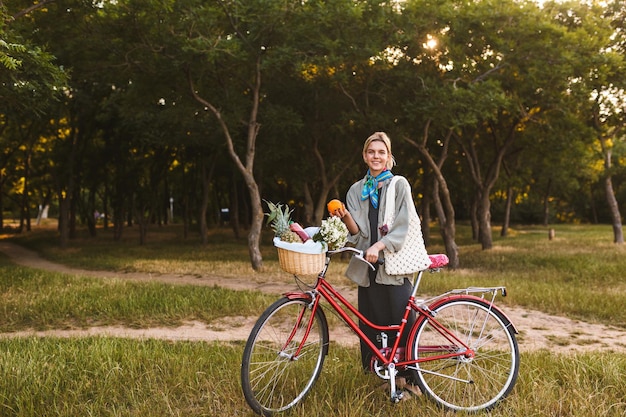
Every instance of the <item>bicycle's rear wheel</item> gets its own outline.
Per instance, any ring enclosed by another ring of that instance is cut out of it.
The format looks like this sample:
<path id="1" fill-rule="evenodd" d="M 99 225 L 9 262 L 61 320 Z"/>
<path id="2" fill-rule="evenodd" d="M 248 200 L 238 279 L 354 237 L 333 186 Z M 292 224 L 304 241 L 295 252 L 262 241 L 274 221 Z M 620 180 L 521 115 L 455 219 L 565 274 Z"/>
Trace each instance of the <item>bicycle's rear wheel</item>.
<path id="1" fill-rule="evenodd" d="M 416 381 L 422 392 L 445 408 L 458 411 L 472 412 L 491 409 L 512 391 L 519 372 L 519 351 L 514 329 L 509 320 L 500 311 L 491 309 L 489 303 L 477 297 L 462 295 L 442 300 L 431 307 L 435 319 L 473 350 L 476 355 L 472 358 L 461 356 L 417 363 Z M 461 351 L 466 349 L 442 335 L 433 325 L 429 318 L 422 317 L 416 323 L 410 336 L 408 348 L 412 359 L 422 359 Z"/>
<path id="2" fill-rule="evenodd" d="M 291 299 L 285 297 L 272 304 L 261 316 L 253 328 L 246 344 L 243 356 L 241 371 L 242 388 L 246 401 L 255 412 L 266 416 L 291 408 L 304 398 L 319 377 L 328 348 L 328 331 L 327 322 L 321 307 L 316 310 L 315 317 L 311 317 L 310 300 L 305 298 Z M 311 330 L 303 344 L 307 326 L 313 318 Z M 302 347 L 300 353 L 294 357 L 299 347 Z"/>

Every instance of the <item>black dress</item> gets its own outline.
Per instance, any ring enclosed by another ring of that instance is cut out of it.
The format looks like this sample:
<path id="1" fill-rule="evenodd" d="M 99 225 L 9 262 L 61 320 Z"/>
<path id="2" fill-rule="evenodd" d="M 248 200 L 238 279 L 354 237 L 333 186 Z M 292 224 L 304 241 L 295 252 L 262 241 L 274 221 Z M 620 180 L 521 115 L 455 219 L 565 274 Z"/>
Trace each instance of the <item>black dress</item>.
<path id="1" fill-rule="evenodd" d="M 376 283 L 376 277 L 379 265 L 375 265 L 377 270 L 369 271 L 370 287 L 358 286 L 358 308 L 362 315 L 375 324 L 382 325 L 400 324 L 409 298 L 412 290 L 412 285 L 408 278 L 405 278 L 403 285 L 385 285 Z M 370 201 L 369 210 L 369 219 L 371 234 L 371 246 L 378 241 L 378 208 L 374 208 Z M 377 339 L 379 332 L 360 322 L 359 327 L 370 340 L 381 349 L 382 345 Z M 361 356 L 363 369 L 369 370 L 372 357 L 370 349 L 365 343 L 361 341 Z M 396 337 L 396 332 L 387 332 L 389 348 L 394 345 Z M 413 311 L 409 318 L 408 326 L 412 324 L 416 318 Z M 401 342 L 401 347 L 406 344 L 406 337 Z"/>

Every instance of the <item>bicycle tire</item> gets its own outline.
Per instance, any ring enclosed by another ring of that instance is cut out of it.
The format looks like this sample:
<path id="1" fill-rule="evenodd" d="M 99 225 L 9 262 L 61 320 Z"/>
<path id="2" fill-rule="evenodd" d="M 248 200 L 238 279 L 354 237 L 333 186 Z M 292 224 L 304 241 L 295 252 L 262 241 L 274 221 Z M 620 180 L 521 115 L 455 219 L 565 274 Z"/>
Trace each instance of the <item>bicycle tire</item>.
<path id="1" fill-rule="evenodd" d="M 519 350 L 514 328 L 507 317 L 498 310 L 490 308 L 490 303 L 480 298 L 469 295 L 448 297 L 433 304 L 430 308 L 435 319 L 474 351 L 475 356 L 471 358 L 460 356 L 417 363 L 414 375 L 418 386 L 425 395 L 446 409 L 458 411 L 473 412 L 491 409 L 511 392 L 516 382 L 519 371 Z M 424 359 L 430 356 L 440 355 L 459 351 L 461 347 L 444 337 L 433 325 L 429 317 L 422 316 L 414 325 L 408 340 L 407 351 L 412 359 Z"/>
<path id="2" fill-rule="evenodd" d="M 328 349 L 329 338 L 327 321 L 322 309 L 317 307 L 310 332 L 300 353 L 297 358 L 292 357 L 299 347 L 311 317 L 310 298 L 292 298 L 284 297 L 272 304 L 260 317 L 251 331 L 244 350 L 241 369 L 241 379 L 244 396 L 248 404 L 256 413 L 266 416 L 289 409 L 302 400 L 313 386 L 320 374 Z M 288 343 L 290 335 L 295 330 L 294 335 Z"/>

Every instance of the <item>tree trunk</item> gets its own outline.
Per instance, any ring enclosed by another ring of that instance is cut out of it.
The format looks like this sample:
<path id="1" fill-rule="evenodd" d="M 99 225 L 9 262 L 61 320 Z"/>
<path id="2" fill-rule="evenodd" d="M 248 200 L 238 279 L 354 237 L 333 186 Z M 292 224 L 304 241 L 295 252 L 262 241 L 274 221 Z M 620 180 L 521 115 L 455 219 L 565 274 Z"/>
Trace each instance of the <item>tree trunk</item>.
<path id="1" fill-rule="evenodd" d="M 315 224 L 314 216 L 314 212 L 315 212 L 313 199 L 311 194 L 310 189 L 308 182 L 305 182 L 303 187 L 304 199 L 304 215 L 305 227 L 311 225 Z"/>
<path id="2" fill-rule="evenodd" d="M 57 188 L 57 192 L 59 200 L 59 222 L 58 226 L 60 235 L 60 246 L 65 249 L 69 242 L 71 236 L 72 218 L 71 220 L 72 210 L 72 200 L 75 196 L 74 187 L 75 189 L 75 163 L 77 151 L 77 143 L 78 139 L 76 129 L 73 128 L 69 136 L 71 142 L 66 163 L 67 168 L 62 176 L 58 171 L 56 174 Z M 59 138 L 57 140 L 63 140 Z"/>
<path id="3" fill-rule="evenodd" d="M 150 217 L 149 211 L 143 207 L 136 208 L 136 222 L 139 227 L 139 245 L 141 246 L 145 245 L 147 237 L 148 226 Z"/>
<path id="4" fill-rule="evenodd" d="M 477 217 L 479 229 L 479 240 L 483 250 L 487 250 L 493 248 L 490 207 L 491 209 L 491 203 L 489 197 L 489 193 L 484 189 L 480 196 L 477 207 Z"/>
<path id="5" fill-rule="evenodd" d="M 609 174 L 605 180 L 605 189 L 608 206 L 611 213 L 614 238 L 614 243 L 620 244 L 624 244 L 624 238 L 621 217 L 617 200 L 615 196 L 612 184 L 612 178 Z"/>
<path id="6" fill-rule="evenodd" d="M 444 201 L 450 199 L 450 196 L 445 196 L 445 192 L 441 193 L 439 182 L 435 182 L 433 189 L 433 200 L 439 221 L 441 232 L 441 234 L 449 261 L 448 266 L 453 269 L 458 268 L 460 263 L 458 247 L 455 240 L 455 223 L 454 219 L 450 220 L 442 203 L 442 194 Z"/>
<path id="7" fill-rule="evenodd" d="M 511 124 L 504 138 L 500 140 L 496 126 L 491 125 L 489 130 L 492 137 L 493 156 L 489 164 L 482 163 L 478 152 L 481 145 L 474 140 L 471 135 L 467 135 L 469 139 L 465 142 L 460 135 L 453 133 L 464 153 L 468 164 L 468 168 L 475 185 L 475 193 L 472 210 L 472 226 L 474 237 L 481 243 L 483 250 L 491 249 L 493 244 L 491 229 L 491 203 L 489 199 L 490 194 L 499 176 L 503 163 L 504 158 L 513 143 L 520 119 Z M 481 165 L 487 168 L 484 174 L 481 169 Z"/>
<path id="8" fill-rule="evenodd" d="M 20 217 L 19 232 L 22 233 L 25 227 L 27 231 L 30 231 L 30 225 L 29 218 L 30 220 L 29 204 L 29 199 L 28 197 L 30 192 L 29 188 L 31 151 L 30 148 L 25 156 L 24 177 L 24 183 L 21 201 L 20 206 Z"/>
<path id="9" fill-rule="evenodd" d="M 252 210 L 250 230 L 248 237 L 248 248 L 253 270 L 259 270 L 263 267 L 259 243 L 260 243 L 264 214 L 261 203 L 261 197 L 256 182 L 252 181 L 246 181 L 251 199 L 251 208 Z"/>
<path id="10" fill-rule="evenodd" d="M 58 191 L 59 207 L 59 212 L 58 227 L 60 238 L 60 248 L 67 248 L 69 241 L 69 228 L 68 224 L 69 218 L 69 196 L 65 195 L 61 190 Z"/>
<path id="11" fill-rule="evenodd" d="M 593 195 L 593 191 L 591 190 L 592 189 L 588 190 L 588 196 L 590 204 L 591 216 L 592 220 L 592 224 L 598 224 L 599 220 L 598 219 L 598 214 L 595 200 Z"/>
<path id="12" fill-rule="evenodd" d="M 472 235 L 472 241 L 480 241 L 480 226 L 478 218 L 478 201 L 476 195 L 473 195 L 470 207 L 470 220 Z"/>
<path id="13" fill-rule="evenodd" d="M 512 201 L 514 200 L 514 194 L 513 187 L 509 186 L 507 188 L 507 196 L 504 215 L 504 219 L 502 228 L 501 232 L 501 236 L 504 237 L 508 236 L 508 229 L 510 226 L 510 217 L 512 205 Z"/>
<path id="14" fill-rule="evenodd" d="M 96 194 L 94 185 L 89 189 L 88 194 L 86 208 L 82 210 L 85 216 L 85 219 L 90 237 L 96 237 L 97 235 L 96 223 L 97 223 L 95 203 L 95 196 Z"/>
<path id="15" fill-rule="evenodd" d="M 257 271 L 263 268 L 262 255 L 260 249 L 260 240 L 264 214 L 259 189 L 255 179 L 253 170 L 255 155 L 256 141 L 260 127 L 257 120 L 260 103 L 261 85 L 261 55 L 258 55 L 255 64 L 254 83 L 251 89 L 251 108 L 247 125 L 247 141 L 244 163 L 235 150 L 233 139 L 228 126 L 219 109 L 210 102 L 199 95 L 194 86 L 191 74 L 187 74 L 192 96 L 211 111 L 217 120 L 225 137 L 229 156 L 243 177 L 249 192 L 251 208 L 251 219 L 250 231 L 248 235 L 248 246 L 252 268 Z"/>
<path id="16" fill-rule="evenodd" d="M 209 202 L 209 193 L 210 187 L 211 173 L 207 174 L 207 169 L 205 164 L 202 164 L 201 170 L 202 192 L 200 209 L 199 218 L 199 227 L 202 246 L 206 246 L 208 243 L 207 211 Z"/>
<path id="17" fill-rule="evenodd" d="M 602 150 L 604 157 L 604 166 L 606 175 L 605 180 L 605 193 L 609 210 L 611 214 L 614 239 L 614 243 L 620 244 L 624 244 L 624 239 L 620 213 L 619 210 L 619 206 L 614 191 L 612 183 L 611 166 L 611 162 L 612 152 L 611 148 L 607 146 L 607 142 L 604 137 L 600 136 L 600 141 Z"/>
<path id="18" fill-rule="evenodd" d="M 70 198 L 69 203 L 69 238 L 73 240 L 77 238 L 77 219 L 78 215 L 77 208 L 77 203 L 79 196 L 79 192 L 74 185 L 75 181 L 71 181 L 72 183 L 72 190 L 74 190 L 72 194 L 72 198 Z"/>
<path id="19" fill-rule="evenodd" d="M 611 142 L 614 142 L 620 133 L 620 129 L 616 128 L 610 132 L 603 132 L 599 114 L 598 98 L 594 107 L 594 125 L 598 134 L 598 138 L 600 143 L 604 160 L 605 180 L 605 194 L 609 210 L 611 214 L 614 239 L 614 243 L 619 244 L 624 244 L 624 239 L 621 218 L 619 207 L 614 191 L 612 183 L 611 163 L 612 157 L 612 147 Z"/>
<path id="20" fill-rule="evenodd" d="M 550 200 L 552 180 L 550 179 L 549 179 L 543 199 L 543 225 L 547 227 L 549 225 L 550 221 L 549 216 L 550 218 Z"/>
<path id="21" fill-rule="evenodd" d="M 113 235 L 114 241 L 120 241 L 123 235 L 125 214 L 124 206 L 124 202 L 121 195 L 119 195 L 119 190 L 114 197 L 112 202 L 113 224 Z"/>

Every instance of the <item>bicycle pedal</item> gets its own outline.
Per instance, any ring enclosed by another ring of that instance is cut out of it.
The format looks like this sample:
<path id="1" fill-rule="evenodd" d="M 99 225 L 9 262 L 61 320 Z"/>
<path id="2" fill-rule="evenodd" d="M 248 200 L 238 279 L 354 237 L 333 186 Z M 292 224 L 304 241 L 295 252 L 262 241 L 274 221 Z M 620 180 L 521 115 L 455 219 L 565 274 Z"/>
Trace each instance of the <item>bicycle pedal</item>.
<path id="1" fill-rule="evenodd" d="M 392 394 L 390 399 L 392 403 L 396 404 L 400 402 L 404 397 L 404 395 L 403 391 L 396 391 L 396 392 Z"/>

